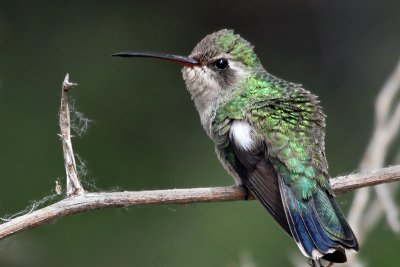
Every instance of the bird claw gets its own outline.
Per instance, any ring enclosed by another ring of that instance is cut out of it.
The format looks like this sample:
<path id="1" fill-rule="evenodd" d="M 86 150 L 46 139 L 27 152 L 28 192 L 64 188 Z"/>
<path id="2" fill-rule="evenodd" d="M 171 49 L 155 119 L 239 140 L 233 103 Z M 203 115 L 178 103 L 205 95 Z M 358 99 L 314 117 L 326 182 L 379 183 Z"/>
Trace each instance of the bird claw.
<path id="1" fill-rule="evenodd" d="M 241 187 L 244 195 L 244 200 L 246 201 L 248 200 L 250 195 L 250 191 L 249 190 L 246 186 L 242 185 Z"/>

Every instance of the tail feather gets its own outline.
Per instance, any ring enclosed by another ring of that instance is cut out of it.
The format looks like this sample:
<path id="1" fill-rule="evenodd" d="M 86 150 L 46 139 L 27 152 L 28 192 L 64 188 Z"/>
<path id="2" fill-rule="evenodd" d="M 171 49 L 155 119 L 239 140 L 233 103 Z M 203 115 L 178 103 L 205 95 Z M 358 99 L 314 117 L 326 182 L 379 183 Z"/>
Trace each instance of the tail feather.
<path id="1" fill-rule="evenodd" d="M 307 257 L 311 257 L 313 248 L 314 248 L 312 241 L 308 235 L 304 235 L 305 231 L 305 226 L 301 219 L 299 219 L 299 214 L 296 212 L 288 212 L 290 209 L 290 201 L 291 201 L 290 197 L 285 197 L 286 195 L 290 195 L 287 188 L 281 185 L 282 200 L 286 215 L 292 235 L 296 243 L 303 254 Z"/>
<path id="2" fill-rule="evenodd" d="M 356 238 L 354 233 L 351 228 L 342 212 L 333 198 L 329 198 L 329 199 L 334 210 L 337 215 L 340 222 L 344 229 L 345 233 L 345 238 L 341 238 L 342 245 L 347 248 L 352 249 L 355 251 L 359 251 L 359 246 Z M 346 241 L 345 243 L 343 242 Z"/>
<path id="3" fill-rule="evenodd" d="M 309 208 L 309 203 L 300 203 L 295 197 L 290 187 L 281 182 L 281 189 L 285 200 L 284 203 L 285 208 L 293 236 L 297 236 L 298 238 L 297 242 L 303 253 L 305 252 L 307 257 L 314 258 L 319 258 L 331 251 L 332 247 L 336 247 L 334 243 L 321 231 L 321 227 L 318 223 L 316 224 L 312 219 L 311 212 Z M 322 232 L 322 234 L 325 238 L 320 237 Z"/>
<path id="4" fill-rule="evenodd" d="M 314 197 L 308 200 L 301 199 L 297 199 L 289 185 L 285 184 L 282 178 L 279 178 L 280 187 L 283 204 L 292 234 L 299 247 L 306 256 L 315 260 L 323 258 L 332 262 L 345 262 L 346 258 L 344 248 L 351 248 L 357 250 L 358 246 L 354 235 L 343 216 L 334 199 L 325 192 L 323 188 L 318 188 Z"/>
<path id="5" fill-rule="evenodd" d="M 315 211 L 318 217 L 318 220 L 324 229 L 329 238 L 333 240 L 338 243 L 345 248 L 353 249 L 358 252 L 358 244 L 354 234 L 347 222 L 342 212 L 338 206 L 334 198 L 322 190 L 318 190 L 316 194 L 312 200 Z"/>

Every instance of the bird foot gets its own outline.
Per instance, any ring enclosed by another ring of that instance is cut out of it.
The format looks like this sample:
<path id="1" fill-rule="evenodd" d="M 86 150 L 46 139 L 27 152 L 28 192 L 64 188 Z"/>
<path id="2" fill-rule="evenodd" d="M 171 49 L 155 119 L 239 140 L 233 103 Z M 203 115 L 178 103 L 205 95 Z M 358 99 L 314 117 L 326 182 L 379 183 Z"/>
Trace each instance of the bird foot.
<path id="1" fill-rule="evenodd" d="M 244 195 L 244 200 L 246 200 L 246 202 L 249 198 L 250 194 L 251 194 L 249 190 L 246 186 L 242 185 L 239 187 L 241 187 Z"/>

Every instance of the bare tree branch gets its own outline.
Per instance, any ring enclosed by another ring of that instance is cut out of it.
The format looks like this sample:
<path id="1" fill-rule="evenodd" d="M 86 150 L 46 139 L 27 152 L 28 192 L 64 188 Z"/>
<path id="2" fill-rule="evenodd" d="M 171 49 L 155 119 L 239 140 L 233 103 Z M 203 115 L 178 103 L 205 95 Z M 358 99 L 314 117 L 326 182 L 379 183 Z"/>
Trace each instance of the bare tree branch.
<path id="1" fill-rule="evenodd" d="M 366 172 L 362 172 L 343 176 L 339 176 L 330 180 L 330 182 L 334 190 L 338 194 L 340 194 L 355 190 L 356 189 L 392 182 L 399 181 L 400 169 L 400 165 L 395 165 L 397 166 L 388 167 L 377 170 Z"/>
<path id="2" fill-rule="evenodd" d="M 378 223 L 384 214 L 385 210 L 383 209 L 382 204 L 379 199 L 374 199 L 374 201 L 369 205 L 370 207 L 366 212 L 364 216 L 363 216 L 365 220 L 364 226 L 363 230 L 367 233 L 368 233 L 373 230 L 373 229 Z M 391 195 L 398 189 L 398 183 L 390 186 L 389 188 Z M 361 244 L 366 236 L 361 236 L 357 238 Z"/>
<path id="3" fill-rule="evenodd" d="M 372 204 L 368 205 L 371 207 L 369 209 L 364 216 L 365 220 L 364 231 L 368 233 L 369 232 L 376 226 L 382 216 L 384 211 L 380 202 L 379 199 L 374 199 Z M 398 182 L 397 184 L 391 185 L 389 189 L 390 191 L 390 195 L 393 195 L 397 190 L 399 186 Z M 396 157 L 395 156 L 394 163 L 397 163 L 396 164 L 400 163 L 400 153 L 399 151 Z M 359 236 L 359 240 L 360 242 L 360 237 Z M 363 242 L 362 238 L 361 242 Z"/>
<path id="4" fill-rule="evenodd" d="M 59 121 L 61 132 L 60 136 L 62 141 L 63 151 L 66 173 L 67 195 L 69 196 L 77 194 L 83 194 L 84 190 L 80 182 L 77 170 L 76 163 L 73 151 L 71 137 L 71 128 L 69 107 L 68 100 L 68 94 L 69 90 L 78 85 L 69 81 L 69 74 L 67 73 L 63 82 L 62 87 L 62 93 L 61 100 Z"/>
<path id="5" fill-rule="evenodd" d="M 18 217 L 0 225 L 0 239 L 25 230 L 52 222 L 57 219 L 70 215 L 87 211 L 98 209 L 116 207 L 129 207 L 169 204 L 183 204 L 213 202 L 220 202 L 244 200 L 244 194 L 242 188 L 233 186 L 226 187 L 204 188 L 158 190 L 130 192 L 110 192 L 88 193 L 72 196 L 53 204 L 25 215 Z M 400 165 L 371 172 L 352 174 L 331 179 L 331 183 L 335 192 L 338 194 L 344 193 L 361 187 L 397 181 L 400 181 Z"/>
<path id="6" fill-rule="evenodd" d="M 378 169 L 383 167 L 389 146 L 398 134 L 400 127 L 400 103 L 394 103 L 396 94 L 400 91 L 400 59 L 396 67 L 383 86 L 378 95 L 375 104 L 375 123 L 372 137 L 360 165 L 360 171 L 368 171 Z M 393 197 L 393 190 L 386 185 L 379 185 L 374 188 L 377 198 L 371 202 L 371 191 L 369 187 L 359 190 L 356 194 L 351 207 L 348 218 L 350 224 L 355 232 L 361 245 L 365 240 L 367 235 L 378 222 L 381 216 L 385 214 L 388 223 L 394 232 L 400 232 L 399 212 Z M 356 254 L 350 254 L 348 262 L 348 266 L 362 266 L 362 264 L 357 258 Z"/>
<path id="7" fill-rule="evenodd" d="M 60 112 L 60 125 L 64 159 L 67 178 L 67 188 L 66 192 L 67 198 L 37 210 L 33 210 L 38 206 L 35 206 L 26 214 L 13 218 L 6 222 L 0 225 L 0 239 L 4 238 L 31 228 L 50 223 L 57 219 L 78 213 L 98 209 L 117 207 L 129 207 L 168 204 L 180 204 L 233 201 L 244 200 L 245 195 L 241 187 L 231 186 L 226 187 L 158 190 L 129 192 L 108 192 L 86 193 L 79 180 L 75 158 L 72 147 L 71 134 L 71 127 L 68 98 L 68 91 L 77 84 L 69 82 L 69 75 L 67 74 L 63 83 Z M 353 174 L 338 177 L 330 180 L 335 193 L 340 194 L 360 188 L 397 181 L 400 181 L 400 165 L 372 171 Z M 395 135 L 400 123 L 392 119 L 389 124 L 394 131 L 390 134 L 392 139 Z M 58 195 L 61 192 L 60 185 L 56 182 L 56 191 Z M 395 114 L 400 114 L 400 108 L 397 108 Z M 43 203 L 54 196 L 48 196 Z M 255 199 L 251 195 L 249 199 Z M 386 148 L 390 142 L 385 144 Z"/>

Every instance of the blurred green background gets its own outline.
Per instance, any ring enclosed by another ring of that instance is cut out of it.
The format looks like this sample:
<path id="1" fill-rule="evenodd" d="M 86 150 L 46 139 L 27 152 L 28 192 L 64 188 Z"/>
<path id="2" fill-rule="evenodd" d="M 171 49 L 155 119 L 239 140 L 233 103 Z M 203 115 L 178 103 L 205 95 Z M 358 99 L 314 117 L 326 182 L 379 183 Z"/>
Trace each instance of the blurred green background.
<path id="1" fill-rule="evenodd" d="M 70 72 L 71 80 L 81 84 L 73 93 L 76 107 L 94 122 L 84 137 L 74 139 L 74 149 L 87 164 L 86 188 L 93 191 L 134 190 L 230 185 L 234 182 L 223 169 L 214 154 L 213 145 L 201 128 L 198 117 L 182 80 L 179 66 L 150 60 L 129 60 L 109 57 L 114 51 L 143 50 L 188 54 L 197 42 L 207 34 L 222 28 L 232 28 L 254 44 L 264 66 L 272 73 L 287 80 L 299 82 L 318 95 L 328 116 L 326 147 L 332 176 L 355 171 L 371 134 L 374 98 L 400 56 L 400 2 L 396 0 L 378 1 L 210 1 L 2 1 L 0 8 L 0 216 L 10 215 L 25 208 L 32 201 L 53 194 L 56 179 L 64 185 L 64 170 L 58 124 L 60 86 L 66 72 Z M 239 267 L 241 255 L 249 253 L 258 266 L 291 266 L 290 257 L 301 255 L 297 247 L 256 202 L 237 202 L 188 205 L 114 209 L 89 212 L 58 220 L 52 224 L 30 230 L 0 241 L 0 266 L 216 266 Z M 399 240 L 383 221 L 361 249 L 360 256 L 371 266 L 399 266 Z M 342 208 L 348 209 L 353 195 L 339 197 Z"/>

